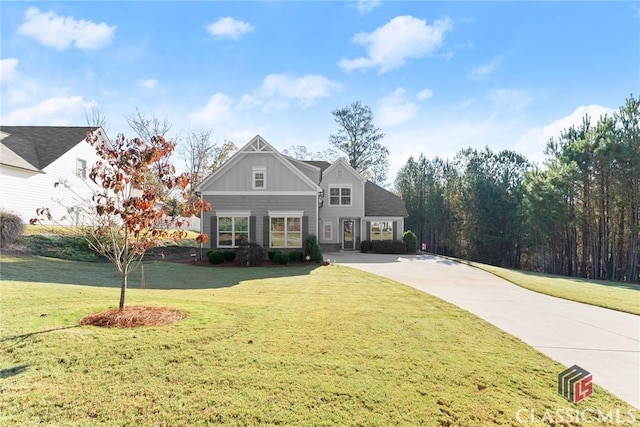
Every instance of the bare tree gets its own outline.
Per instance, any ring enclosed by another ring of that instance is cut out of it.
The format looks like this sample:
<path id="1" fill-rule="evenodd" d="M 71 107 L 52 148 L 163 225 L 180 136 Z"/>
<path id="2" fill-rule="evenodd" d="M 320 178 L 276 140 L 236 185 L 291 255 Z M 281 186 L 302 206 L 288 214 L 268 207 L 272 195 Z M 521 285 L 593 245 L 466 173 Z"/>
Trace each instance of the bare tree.
<path id="1" fill-rule="evenodd" d="M 283 150 L 283 154 L 289 156 L 298 160 L 319 160 L 326 161 L 332 164 L 339 156 L 338 152 L 330 148 L 323 151 L 319 151 L 314 153 L 309 151 L 305 146 L 299 145 L 294 145 L 287 149 Z"/>
<path id="2" fill-rule="evenodd" d="M 97 103 L 92 103 L 89 109 L 85 108 L 84 110 L 85 118 L 87 125 L 92 128 L 95 129 L 101 128 L 108 135 L 108 121 L 104 113 L 100 108 Z"/>
<path id="3" fill-rule="evenodd" d="M 172 128 L 172 124 L 165 118 L 161 120 L 157 117 L 153 115 L 149 117 L 144 114 L 137 108 L 133 115 L 125 117 L 131 129 L 136 133 L 139 138 L 148 143 L 154 137 L 161 136 L 166 138 Z"/>
<path id="4" fill-rule="evenodd" d="M 192 130 L 188 132 L 186 137 L 181 145 L 179 152 L 186 165 L 187 171 L 191 178 L 191 192 L 207 176 L 213 172 L 226 161 L 237 148 L 233 142 L 227 141 L 220 145 L 217 144 L 211 140 L 212 130 Z"/>

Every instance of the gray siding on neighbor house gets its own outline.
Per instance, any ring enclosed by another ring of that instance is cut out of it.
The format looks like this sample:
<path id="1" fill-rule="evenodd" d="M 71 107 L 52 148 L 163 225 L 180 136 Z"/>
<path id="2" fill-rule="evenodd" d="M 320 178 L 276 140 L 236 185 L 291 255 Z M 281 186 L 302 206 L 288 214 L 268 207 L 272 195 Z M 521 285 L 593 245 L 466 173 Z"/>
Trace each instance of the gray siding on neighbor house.
<path id="1" fill-rule="evenodd" d="M 217 217 L 219 212 L 250 212 L 251 216 L 255 217 L 255 230 L 250 230 L 250 235 L 255 237 L 255 241 L 267 249 L 269 243 L 264 241 L 265 230 L 263 217 L 268 216 L 269 211 L 273 212 L 302 211 L 308 225 L 305 235 L 316 234 L 317 219 L 316 214 L 316 196 L 288 195 L 276 195 L 272 196 L 260 195 L 205 195 L 204 199 L 210 203 L 213 208 L 207 217 Z M 217 242 L 216 229 L 212 229 L 212 221 L 205 219 L 203 226 L 203 232 L 209 235 L 211 247 L 215 247 Z"/>
<path id="2" fill-rule="evenodd" d="M 250 152 L 241 154 L 242 158 L 237 159 L 236 163 L 231 168 L 224 170 L 223 174 L 215 179 L 215 181 L 202 188 L 202 192 L 213 191 L 251 191 L 253 188 L 253 167 L 266 167 L 266 187 L 263 191 L 310 191 L 314 190 L 308 182 L 303 181 L 303 179 L 293 171 L 283 165 L 282 161 L 271 153 L 260 153 Z"/>

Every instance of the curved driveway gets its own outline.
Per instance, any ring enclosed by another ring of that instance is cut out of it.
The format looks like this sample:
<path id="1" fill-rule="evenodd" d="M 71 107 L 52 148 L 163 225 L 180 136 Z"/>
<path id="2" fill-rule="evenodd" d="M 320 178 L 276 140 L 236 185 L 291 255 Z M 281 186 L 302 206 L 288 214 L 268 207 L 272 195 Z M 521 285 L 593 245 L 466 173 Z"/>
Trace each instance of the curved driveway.
<path id="1" fill-rule="evenodd" d="M 629 314 L 552 297 L 527 290 L 476 268 L 430 255 L 409 256 L 364 254 L 357 252 L 325 253 L 332 261 L 389 278 L 452 303 L 482 318 L 566 366 L 578 365 L 592 373 L 594 382 L 636 407 L 640 407 L 640 316 Z"/>

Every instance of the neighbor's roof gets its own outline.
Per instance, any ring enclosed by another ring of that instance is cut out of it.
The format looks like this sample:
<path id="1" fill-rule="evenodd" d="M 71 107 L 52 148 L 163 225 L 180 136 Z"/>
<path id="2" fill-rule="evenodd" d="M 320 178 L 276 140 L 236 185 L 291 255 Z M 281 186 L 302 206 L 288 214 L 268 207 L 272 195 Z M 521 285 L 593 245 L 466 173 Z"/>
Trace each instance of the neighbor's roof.
<path id="1" fill-rule="evenodd" d="M 20 168 L 41 171 L 82 141 L 92 128 L 88 127 L 33 126 L 0 126 L 0 132 L 7 134 L 0 142 L 4 147 L 0 147 L 0 163 Z"/>
<path id="2" fill-rule="evenodd" d="M 375 216 L 406 217 L 408 214 L 404 203 L 399 197 L 387 190 L 369 181 L 365 182 L 365 216 Z"/>

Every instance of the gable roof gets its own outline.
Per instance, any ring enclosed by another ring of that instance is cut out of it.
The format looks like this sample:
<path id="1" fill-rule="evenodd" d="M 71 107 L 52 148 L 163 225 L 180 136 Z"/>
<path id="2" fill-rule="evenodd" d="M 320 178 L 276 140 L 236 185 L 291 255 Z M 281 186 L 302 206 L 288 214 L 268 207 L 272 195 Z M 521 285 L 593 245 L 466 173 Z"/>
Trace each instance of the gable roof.
<path id="1" fill-rule="evenodd" d="M 197 185 L 195 191 L 200 192 L 208 185 L 214 182 L 230 169 L 244 157 L 248 153 L 270 153 L 279 160 L 287 168 L 313 189 L 320 190 L 318 184 L 308 177 L 297 167 L 282 154 L 263 139 L 260 135 L 257 135 L 241 148 L 229 159 L 225 162 L 215 171 Z"/>
<path id="2" fill-rule="evenodd" d="M 332 164 L 323 171 L 323 173 L 329 173 L 329 171 L 341 166 L 342 167 L 348 170 L 361 181 L 364 183 L 367 180 L 351 166 L 348 161 L 341 157 L 337 158 Z"/>
<path id="3" fill-rule="evenodd" d="M 0 155 L 0 163 L 19 168 L 37 171 L 41 171 L 85 139 L 86 133 L 92 129 L 91 127 L 34 126 L 0 126 L 0 132 L 7 135 L 1 139 Z"/>
<path id="4" fill-rule="evenodd" d="M 398 196 L 383 188 L 369 181 L 366 181 L 365 186 L 365 216 L 379 216 L 402 217 L 407 217 L 408 215 L 405 204 Z"/>

